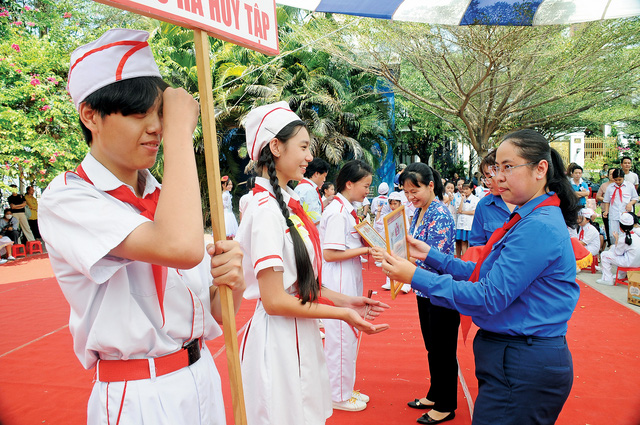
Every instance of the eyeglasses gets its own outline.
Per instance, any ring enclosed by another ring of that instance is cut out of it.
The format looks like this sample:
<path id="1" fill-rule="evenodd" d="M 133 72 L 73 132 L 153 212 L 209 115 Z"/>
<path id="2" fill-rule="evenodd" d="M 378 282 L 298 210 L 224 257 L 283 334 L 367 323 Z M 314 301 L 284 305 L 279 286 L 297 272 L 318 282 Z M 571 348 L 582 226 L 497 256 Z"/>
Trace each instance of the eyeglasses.
<path id="1" fill-rule="evenodd" d="M 498 165 L 490 166 L 489 169 L 489 173 L 490 173 L 492 177 L 496 177 L 499 173 L 502 173 L 506 175 L 504 176 L 509 176 L 512 174 L 513 170 L 519 167 L 536 164 L 536 162 L 529 162 L 527 163 L 514 166 L 510 165 L 506 165 L 502 167 L 496 166 Z"/>
<path id="2" fill-rule="evenodd" d="M 482 176 L 481 181 L 486 184 L 490 184 L 492 181 L 493 174 L 492 173 L 492 177 L 483 177 Z"/>

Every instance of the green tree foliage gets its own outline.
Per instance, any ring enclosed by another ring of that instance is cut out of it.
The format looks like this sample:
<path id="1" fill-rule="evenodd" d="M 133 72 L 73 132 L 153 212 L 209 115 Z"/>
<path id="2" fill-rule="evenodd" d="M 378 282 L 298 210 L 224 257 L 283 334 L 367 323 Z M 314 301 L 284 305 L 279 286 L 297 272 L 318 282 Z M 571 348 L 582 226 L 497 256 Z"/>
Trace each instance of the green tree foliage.
<path id="1" fill-rule="evenodd" d="M 111 26 L 146 28 L 152 21 L 89 1 L 71 0 L 6 1 L 0 10 L 0 175 L 19 178 L 21 182 L 44 187 L 60 172 L 75 169 L 88 150 L 79 128 L 77 113 L 66 90 L 66 79 L 68 71 L 70 52 L 88 39 L 93 39 Z"/>
<path id="2" fill-rule="evenodd" d="M 318 15 L 311 23 L 298 31 L 299 39 L 347 60 L 353 65 L 388 78 L 400 93 L 422 108 L 448 122 L 464 136 L 481 156 L 492 146 L 492 136 L 517 128 L 542 126 L 571 117 L 596 105 L 604 105 L 634 91 L 640 79 L 640 18 L 611 20 L 570 26 L 516 27 L 476 26 L 448 27 L 357 18 Z"/>

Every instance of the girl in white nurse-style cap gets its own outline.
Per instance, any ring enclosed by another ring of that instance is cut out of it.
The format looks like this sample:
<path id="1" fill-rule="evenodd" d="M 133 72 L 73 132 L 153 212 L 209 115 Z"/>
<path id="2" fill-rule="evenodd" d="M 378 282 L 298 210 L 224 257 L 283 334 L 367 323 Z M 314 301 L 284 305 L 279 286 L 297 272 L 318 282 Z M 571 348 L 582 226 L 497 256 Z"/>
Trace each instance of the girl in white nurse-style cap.
<path id="1" fill-rule="evenodd" d="M 300 205 L 298 195 L 286 185 L 291 180 L 302 180 L 307 165 L 313 158 L 310 152 L 310 137 L 305 125 L 284 101 L 251 110 L 245 121 L 247 149 L 252 160 L 257 161 L 254 194 L 244 214 L 236 238 L 243 248 L 246 286 L 245 298 L 258 300 L 255 312 L 241 345 L 241 359 L 248 424 L 323 424 L 332 411 L 328 376 L 317 319 L 322 318 L 341 319 L 358 329 L 371 334 L 387 329 L 389 325 L 373 325 L 361 317 L 368 311 L 367 320 L 378 316 L 388 305 L 363 297 L 348 297 L 321 287 L 322 254 L 317 229 Z"/>

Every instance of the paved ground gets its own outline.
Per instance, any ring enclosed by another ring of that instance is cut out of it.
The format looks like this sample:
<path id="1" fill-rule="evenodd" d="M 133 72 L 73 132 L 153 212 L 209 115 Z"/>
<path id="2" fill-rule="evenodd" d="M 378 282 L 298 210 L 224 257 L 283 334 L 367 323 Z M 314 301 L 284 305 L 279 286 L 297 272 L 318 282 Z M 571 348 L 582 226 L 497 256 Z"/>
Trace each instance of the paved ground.
<path id="1" fill-rule="evenodd" d="M 628 287 L 625 285 L 609 286 L 596 283 L 596 280 L 601 277 L 601 273 L 597 272 L 593 275 L 589 270 L 585 270 L 578 273 L 577 278 L 601 293 L 610 298 L 630 309 L 640 315 L 640 306 L 634 305 L 627 302 Z"/>

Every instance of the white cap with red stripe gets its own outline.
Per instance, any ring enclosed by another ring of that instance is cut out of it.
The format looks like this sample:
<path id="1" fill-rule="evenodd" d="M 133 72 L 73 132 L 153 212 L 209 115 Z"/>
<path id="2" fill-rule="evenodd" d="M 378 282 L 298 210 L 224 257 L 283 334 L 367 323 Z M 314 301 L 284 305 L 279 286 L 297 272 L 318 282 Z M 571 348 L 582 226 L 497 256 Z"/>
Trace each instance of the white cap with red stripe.
<path id="1" fill-rule="evenodd" d="M 126 29 L 113 29 L 106 32 L 97 40 L 79 47 L 71 55 L 70 68 L 68 76 L 67 90 L 71 96 L 76 108 L 91 94 L 104 87 L 117 81 L 139 77 L 161 77 L 160 73 L 148 43 L 149 32 Z"/>
<path id="2" fill-rule="evenodd" d="M 246 136 L 247 150 L 250 156 L 251 160 L 257 161 L 264 146 L 278 134 L 287 124 L 301 119 L 291 109 L 289 105 L 286 101 L 281 101 L 276 103 L 258 107 L 250 111 L 244 121 Z"/>

